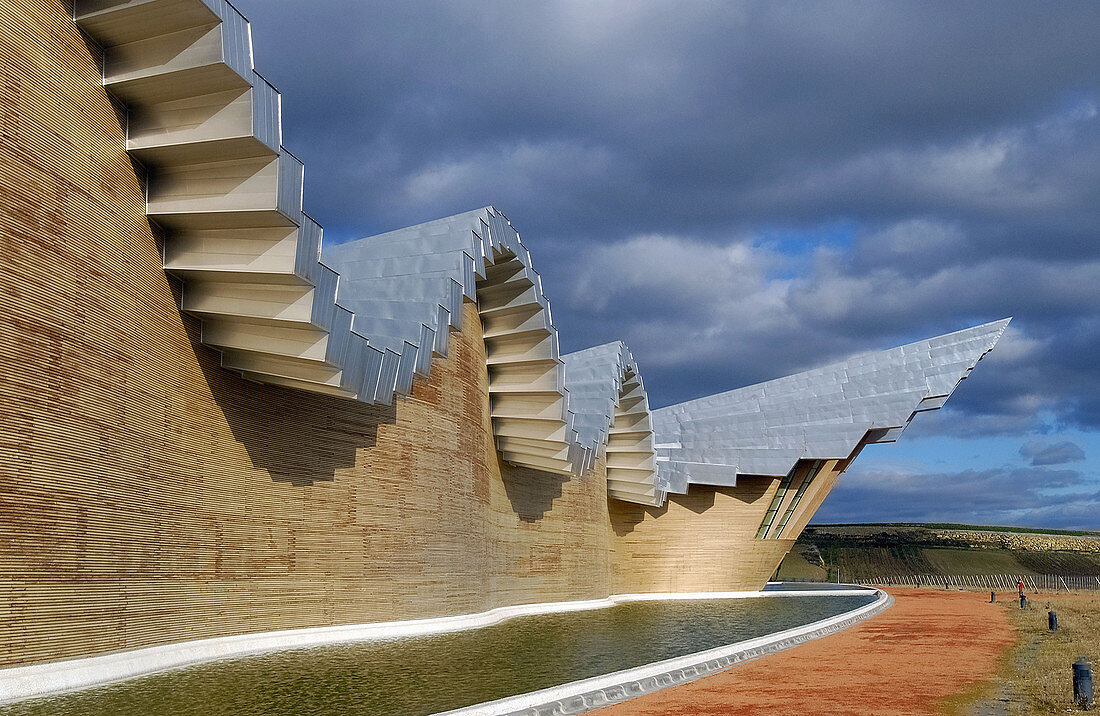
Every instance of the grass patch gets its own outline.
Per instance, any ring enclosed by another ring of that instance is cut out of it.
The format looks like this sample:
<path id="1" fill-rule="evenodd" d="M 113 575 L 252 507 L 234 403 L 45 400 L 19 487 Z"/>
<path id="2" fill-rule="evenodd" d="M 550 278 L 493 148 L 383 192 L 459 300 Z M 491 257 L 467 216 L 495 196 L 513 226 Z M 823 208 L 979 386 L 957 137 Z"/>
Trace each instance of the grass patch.
<path id="1" fill-rule="evenodd" d="M 827 576 L 827 571 L 821 565 L 813 563 L 820 560 L 819 556 L 807 554 L 808 545 L 797 544 L 783 559 L 778 570 L 778 578 L 785 581 L 798 580 L 824 581 Z"/>
<path id="2" fill-rule="evenodd" d="M 1009 648 L 998 659 L 995 676 L 990 679 L 972 683 L 965 690 L 947 697 L 936 705 L 935 713 L 947 716 L 972 716 L 975 712 L 975 705 L 980 704 L 988 704 L 997 699 L 1001 696 L 1000 680 L 1007 677 L 1011 673 L 1014 650 Z"/>
<path id="3" fill-rule="evenodd" d="M 853 581 L 880 575 L 911 574 L 926 574 L 935 573 L 935 569 L 925 557 L 924 550 L 919 547 L 910 545 L 892 545 L 880 547 L 839 547 L 834 550 L 835 558 L 834 563 L 840 568 L 842 580 Z"/>
<path id="4" fill-rule="evenodd" d="M 1090 576 L 1100 576 L 1100 553 L 1070 552 L 1059 552 L 1051 551 L 1039 552 L 1023 551 L 1015 554 L 1016 559 L 1028 570 L 1037 574 L 1052 574 Z"/>
<path id="5" fill-rule="evenodd" d="M 1034 573 L 1019 562 L 1013 553 L 1005 550 L 997 549 L 972 550 L 947 548 L 924 548 L 923 553 L 925 558 L 934 568 L 931 572 L 935 574 L 954 575 L 1026 574 Z"/>
<path id="6" fill-rule="evenodd" d="M 1094 683 L 1100 669 L 1100 596 L 1065 595 L 1045 599 L 1033 598 L 1029 609 L 1023 610 L 1010 604 L 1003 604 L 1018 629 L 1019 641 L 1008 660 L 1004 661 L 996 685 L 1001 691 L 1010 695 L 1024 713 L 1063 713 L 1076 711 L 1072 698 L 1072 663 L 1080 656 L 1087 656 L 1092 661 Z M 1057 612 L 1060 629 L 1054 633 L 1047 630 L 1047 609 Z"/>
<path id="7" fill-rule="evenodd" d="M 1100 576 L 1100 551 L 1091 551 L 1088 544 L 1075 548 L 1071 540 L 1054 536 L 1033 537 L 1028 535 L 1007 536 L 976 544 L 969 538 L 925 528 L 914 523 L 835 526 L 811 525 L 800 535 L 796 544 L 811 565 L 816 563 L 825 568 L 827 581 L 834 581 L 839 573 L 843 581 L 861 581 L 881 577 L 903 577 L 911 575 L 968 576 L 979 575 L 1059 575 L 1091 578 Z M 791 577 L 812 578 L 811 572 L 791 559 Z"/>
<path id="8" fill-rule="evenodd" d="M 962 530 L 988 532 L 1002 532 L 1072 536 L 1100 536 L 1100 532 L 1093 531 L 1071 530 L 1009 526 L 975 525 L 956 523 L 913 523 L 904 522 L 900 523 L 812 523 L 807 527 L 830 528 L 859 527 L 881 528 L 885 530 L 893 528 L 917 528 L 951 530 Z"/>
<path id="9" fill-rule="evenodd" d="M 854 544 L 845 540 L 833 539 L 815 539 L 814 544 L 818 549 L 828 571 L 827 581 L 835 581 L 838 577 L 843 581 L 856 581 L 878 576 L 921 574 L 935 574 L 935 568 L 925 557 L 922 547 L 897 540 L 890 540 L 894 543 L 878 543 Z"/>

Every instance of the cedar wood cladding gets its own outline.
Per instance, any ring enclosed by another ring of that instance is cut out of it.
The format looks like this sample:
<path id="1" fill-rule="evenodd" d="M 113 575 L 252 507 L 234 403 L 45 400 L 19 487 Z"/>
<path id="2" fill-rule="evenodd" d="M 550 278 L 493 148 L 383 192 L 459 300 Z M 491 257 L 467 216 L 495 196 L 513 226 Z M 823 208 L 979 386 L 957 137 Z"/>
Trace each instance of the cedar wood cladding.
<path id="1" fill-rule="evenodd" d="M 607 501 L 602 460 L 593 474 L 575 480 L 501 464 L 492 444 L 481 321 L 471 303 L 447 359 L 436 359 L 430 379 L 417 382 L 412 397 L 390 409 L 248 382 L 218 367 L 215 353 L 199 344 L 195 320 L 181 315 L 144 212 L 141 185 L 124 151 L 121 125 L 100 83 L 96 63 L 60 0 L 12 0 L 0 19 L 2 101 L 0 322 L 0 668 L 226 634 L 474 612 L 508 604 L 603 597 L 615 591 L 759 587 L 790 543 L 781 539 L 751 560 L 752 534 L 778 481 L 760 478 L 733 489 L 694 488 L 662 509 Z M 692 559 L 691 544 L 704 534 L 708 549 Z"/>

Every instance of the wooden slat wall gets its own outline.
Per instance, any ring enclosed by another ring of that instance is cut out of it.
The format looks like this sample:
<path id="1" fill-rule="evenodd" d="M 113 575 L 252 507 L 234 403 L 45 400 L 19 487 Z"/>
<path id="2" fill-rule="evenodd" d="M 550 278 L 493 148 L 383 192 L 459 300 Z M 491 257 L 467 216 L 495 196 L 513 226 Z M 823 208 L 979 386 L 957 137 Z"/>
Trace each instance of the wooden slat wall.
<path id="1" fill-rule="evenodd" d="M 430 380 L 417 385 L 413 397 L 389 409 L 251 383 L 219 368 L 215 354 L 197 343 L 197 323 L 181 316 L 143 211 L 141 188 L 123 148 L 123 132 L 99 81 L 97 67 L 62 1 L 14 0 L 0 14 L 0 132 L 0 202 L 3 206 L 0 288 L 0 667 L 232 633 L 473 612 L 512 603 L 602 597 L 610 592 L 610 533 L 602 473 L 567 482 L 552 475 L 500 466 L 489 426 L 484 350 L 477 311 L 467 305 L 466 332 L 453 336 L 451 357 L 435 362 Z"/>
<path id="2" fill-rule="evenodd" d="M 780 482 L 779 478 L 739 477 L 737 486 L 732 488 L 691 487 L 687 495 L 670 495 L 666 505 L 656 508 L 611 501 L 610 508 L 612 526 L 617 536 L 613 588 L 616 592 L 715 591 L 759 589 L 770 577 L 793 544 L 793 539 L 754 539 L 756 531 Z"/>
<path id="3" fill-rule="evenodd" d="M 142 189 L 123 148 L 123 130 L 100 84 L 97 66 L 61 0 L 10 0 L 0 12 L 0 348 L 0 668 L 183 640 L 256 631 L 466 613 L 517 603 L 603 597 L 612 592 L 759 588 L 794 541 L 752 539 L 779 480 L 746 478 L 734 489 L 696 488 L 659 509 L 606 500 L 604 469 L 575 480 L 502 465 L 493 445 L 479 316 L 471 304 L 447 359 L 435 361 L 430 380 L 416 383 L 413 396 L 388 409 L 252 383 L 219 368 L 216 354 L 198 343 L 198 323 L 181 315 L 143 210 Z"/>

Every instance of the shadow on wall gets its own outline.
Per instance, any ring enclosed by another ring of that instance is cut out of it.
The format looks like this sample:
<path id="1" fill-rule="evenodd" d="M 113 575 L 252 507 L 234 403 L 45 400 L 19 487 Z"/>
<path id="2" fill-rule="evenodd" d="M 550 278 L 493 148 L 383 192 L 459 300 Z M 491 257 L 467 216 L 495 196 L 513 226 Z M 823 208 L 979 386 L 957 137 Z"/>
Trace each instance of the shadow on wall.
<path id="1" fill-rule="evenodd" d="M 633 532 L 634 528 L 645 519 L 647 515 L 655 519 L 665 514 L 668 510 L 671 503 L 677 495 L 669 495 L 669 499 L 665 503 L 658 507 L 649 506 L 612 499 L 608 499 L 608 511 L 611 524 L 616 536 L 623 537 Z"/>
<path id="2" fill-rule="evenodd" d="M 738 476 L 739 483 L 737 488 L 728 488 L 728 493 L 746 503 L 751 503 L 761 499 L 773 484 L 781 481 L 781 477 L 777 476 L 757 475 L 744 474 Z"/>
<path id="3" fill-rule="evenodd" d="M 181 313 L 185 328 L 207 383 L 235 438 L 246 450 L 253 465 L 268 472 L 272 480 L 303 486 L 335 479 L 336 470 L 354 467 L 359 451 L 376 447 L 379 425 L 396 423 L 396 406 L 369 405 L 322 394 L 255 383 L 221 367 L 218 352 L 201 343 L 201 321 Z M 555 501 L 562 497 L 568 476 L 506 464 L 498 451 L 488 448 L 497 460 L 500 476 L 513 513 L 523 523 L 538 523 L 553 509 Z M 470 424 L 485 423 L 485 433 L 465 435 L 480 444 L 466 447 L 473 454 L 484 454 L 483 440 L 494 441 L 489 424 L 487 374 L 482 382 L 462 386 L 462 413 L 470 418 Z M 415 378 L 414 397 L 438 406 L 441 388 L 434 381 Z M 458 332 L 452 346 L 458 364 L 475 361 L 484 372 L 484 356 L 469 356 Z M 179 300 L 179 281 L 172 281 L 178 306 Z M 433 375 L 440 370 L 433 359 Z M 417 446 L 403 446 L 399 449 L 415 450 Z M 483 498 L 487 500 L 489 495 L 487 482 Z"/>
<path id="4" fill-rule="evenodd" d="M 775 478 L 770 477 L 763 479 L 739 479 L 737 487 L 718 487 L 702 485 L 690 485 L 688 494 L 670 494 L 662 507 L 654 507 L 624 502 L 612 499 L 608 501 L 609 516 L 615 533 L 618 537 L 629 535 L 648 515 L 652 518 L 661 517 L 674 504 L 700 515 L 714 507 L 717 495 L 721 493 L 745 504 L 753 504 L 762 500 Z M 761 503 L 761 511 L 766 506 Z"/>
<path id="5" fill-rule="evenodd" d="M 534 523 L 542 519 L 553 507 L 554 501 L 563 496 L 563 485 L 571 478 L 567 476 L 526 468 L 516 467 L 504 462 L 497 452 L 498 461 L 502 481 L 514 514 L 523 522 Z"/>
<path id="6" fill-rule="evenodd" d="M 613 499 L 609 500 L 609 513 L 615 534 L 620 537 L 630 534 L 648 515 L 653 519 L 665 514 L 673 503 L 683 506 L 697 514 L 702 514 L 714 506 L 716 488 L 689 485 L 689 493 L 684 495 L 670 494 L 662 506 L 655 507 L 625 502 Z"/>
<path id="7" fill-rule="evenodd" d="M 244 446 L 253 465 L 268 472 L 272 480 L 290 483 L 295 486 L 307 486 L 319 481 L 333 481 L 337 470 L 354 467 L 358 450 L 376 445 L 379 425 L 396 423 L 396 406 L 369 405 L 341 398 L 252 382 L 220 366 L 218 352 L 201 344 L 200 321 L 184 314 L 184 322 L 206 381 L 226 420 L 235 439 Z"/>

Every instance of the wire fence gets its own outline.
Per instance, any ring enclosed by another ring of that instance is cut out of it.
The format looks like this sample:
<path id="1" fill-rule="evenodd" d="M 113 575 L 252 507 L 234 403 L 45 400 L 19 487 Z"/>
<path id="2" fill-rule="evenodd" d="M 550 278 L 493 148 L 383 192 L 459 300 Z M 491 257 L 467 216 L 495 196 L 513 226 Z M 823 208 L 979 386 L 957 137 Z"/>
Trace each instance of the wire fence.
<path id="1" fill-rule="evenodd" d="M 997 591 L 1016 592 L 1022 580 L 1026 592 L 1052 591 L 1100 590 L 1100 576 L 1058 575 L 923 575 L 917 574 L 882 576 L 860 579 L 861 583 L 871 585 L 894 586 L 932 587 L 962 589 L 979 589 L 985 591 Z"/>

